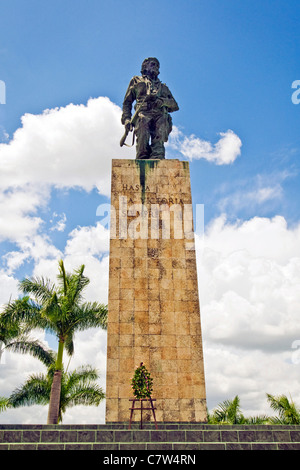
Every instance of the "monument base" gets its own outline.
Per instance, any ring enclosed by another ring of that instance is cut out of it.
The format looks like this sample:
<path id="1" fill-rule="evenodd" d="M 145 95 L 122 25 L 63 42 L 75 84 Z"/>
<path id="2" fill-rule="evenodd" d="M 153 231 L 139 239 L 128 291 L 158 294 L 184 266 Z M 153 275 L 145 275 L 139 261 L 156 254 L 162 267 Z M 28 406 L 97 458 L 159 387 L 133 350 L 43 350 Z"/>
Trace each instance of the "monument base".
<path id="1" fill-rule="evenodd" d="M 143 362 L 153 378 L 153 395 L 156 399 L 156 418 L 158 422 L 206 422 L 206 400 L 195 247 L 194 242 L 192 206 L 189 169 L 188 162 L 176 160 L 131 160 L 117 159 L 112 161 L 111 218 L 108 318 L 106 411 L 106 422 L 120 422 L 129 420 L 129 399 L 133 398 L 131 384 L 135 369 Z"/>

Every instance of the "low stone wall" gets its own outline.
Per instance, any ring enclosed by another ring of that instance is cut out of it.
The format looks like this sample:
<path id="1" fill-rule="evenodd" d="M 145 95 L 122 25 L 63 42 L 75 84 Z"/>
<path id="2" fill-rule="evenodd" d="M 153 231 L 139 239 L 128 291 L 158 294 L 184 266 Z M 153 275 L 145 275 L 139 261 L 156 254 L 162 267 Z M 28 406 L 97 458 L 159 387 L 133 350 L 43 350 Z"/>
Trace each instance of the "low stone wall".
<path id="1" fill-rule="evenodd" d="M 202 424 L 182 423 L 160 423 L 157 430 L 153 423 L 145 424 L 142 430 L 136 422 L 128 430 L 128 423 L 108 423 L 104 425 L 60 425 L 56 426 L 42 425 L 0 425 L 0 450 L 104 450 L 119 451 L 123 450 L 140 451 L 150 451 L 154 450 L 173 451 L 226 450 L 300 450 L 300 426 L 260 425 L 250 425 L 222 426 Z"/>

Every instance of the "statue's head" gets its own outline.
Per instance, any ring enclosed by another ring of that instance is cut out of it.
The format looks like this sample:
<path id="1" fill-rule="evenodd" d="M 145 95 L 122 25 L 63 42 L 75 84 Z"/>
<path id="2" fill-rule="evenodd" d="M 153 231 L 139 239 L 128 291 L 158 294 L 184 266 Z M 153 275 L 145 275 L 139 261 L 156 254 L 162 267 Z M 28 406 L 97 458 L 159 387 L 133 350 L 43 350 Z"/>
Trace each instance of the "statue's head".
<path id="1" fill-rule="evenodd" d="M 156 78 L 159 74 L 159 69 L 160 65 L 159 60 L 153 57 L 151 57 L 145 59 L 142 64 L 141 71 L 142 75 L 147 75 L 153 78 Z"/>

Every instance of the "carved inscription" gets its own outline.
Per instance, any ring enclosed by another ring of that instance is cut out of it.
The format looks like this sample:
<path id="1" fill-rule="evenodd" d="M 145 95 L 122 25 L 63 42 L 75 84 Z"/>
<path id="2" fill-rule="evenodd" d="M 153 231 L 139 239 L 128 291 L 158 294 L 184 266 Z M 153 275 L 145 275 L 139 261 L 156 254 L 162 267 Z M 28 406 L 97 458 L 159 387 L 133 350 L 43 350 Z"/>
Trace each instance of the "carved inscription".
<path id="1" fill-rule="evenodd" d="M 148 204 L 165 204 L 169 205 L 178 204 L 184 205 L 185 203 L 183 199 L 179 197 L 172 197 L 164 198 L 166 197 L 153 196 L 153 193 L 156 193 L 155 189 L 150 187 L 147 185 L 144 190 L 148 195 L 146 193 L 146 198 L 145 202 Z M 123 191 L 127 193 L 130 192 L 136 193 L 140 193 L 142 189 L 140 184 L 136 184 L 132 185 L 123 183 Z M 136 202 L 135 198 L 129 196 L 128 203 L 131 204 L 137 203 Z M 175 187 L 174 190 L 175 193 Z"/>

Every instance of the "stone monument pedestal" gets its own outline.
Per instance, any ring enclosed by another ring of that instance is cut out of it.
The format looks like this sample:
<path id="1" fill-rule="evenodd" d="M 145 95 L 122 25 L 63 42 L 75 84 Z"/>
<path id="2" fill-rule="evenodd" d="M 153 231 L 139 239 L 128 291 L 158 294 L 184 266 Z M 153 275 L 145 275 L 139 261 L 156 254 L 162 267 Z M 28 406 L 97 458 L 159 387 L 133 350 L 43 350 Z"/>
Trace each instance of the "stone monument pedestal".
<path id="1" fill-rule="evenodd" d="M 156 399 L 156 418 L 158 422 L 206 422 L 206 398 L 198 290 L 189 166 L 188 162 L 176 160 L 136 160 L 114 159 L 112 163 L 111 207 L 108 321 L 106 405 L 106 422 L 120 422 L 129 421 L 129 400 L 133 398 L 131 382 L 135 369 L 143 362 L 153 378 L 153 395 Z"/>

